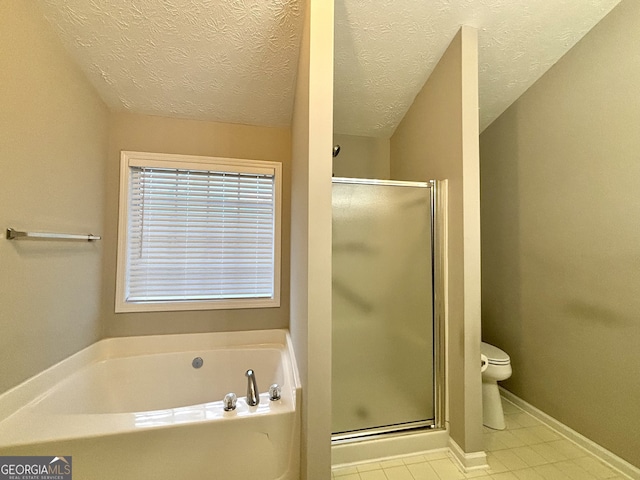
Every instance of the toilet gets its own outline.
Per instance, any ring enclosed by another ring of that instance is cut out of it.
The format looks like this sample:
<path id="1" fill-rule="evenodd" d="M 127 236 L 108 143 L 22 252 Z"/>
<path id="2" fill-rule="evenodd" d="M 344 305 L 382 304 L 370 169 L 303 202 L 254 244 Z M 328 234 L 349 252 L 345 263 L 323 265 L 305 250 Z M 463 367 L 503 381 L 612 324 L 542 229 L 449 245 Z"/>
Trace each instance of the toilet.
<path id="1" fill-rule="evenodd" d="M 490 428 L 503 431 L 506 427 L 502 405 L 497 382 L 508 379 L 512 373 L 509 355 L 500 349 L 492 345 L 482 342 L 481 347 L 482 396 L 483 404 L 483 424 Z"/>

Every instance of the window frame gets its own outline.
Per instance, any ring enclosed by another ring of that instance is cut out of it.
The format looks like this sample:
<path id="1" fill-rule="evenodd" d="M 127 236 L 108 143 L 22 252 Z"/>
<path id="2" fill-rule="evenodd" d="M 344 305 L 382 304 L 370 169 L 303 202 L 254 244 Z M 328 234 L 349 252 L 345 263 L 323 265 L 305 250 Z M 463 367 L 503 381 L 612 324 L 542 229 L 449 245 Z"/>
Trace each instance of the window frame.
<path id="1" fill-rule="evenodd" d="M 269 308 L 280 307 L 281 267 L 281 247 L 282 225 L 281 215 L 282 205 L 282 163 L 273 161 L 187 155 L 129 151 L 121 151 L 119 194 L 118 235 L 116 269 L 115 313 L 233 309 Z M 140 166 L 176 169 L 186 169 L 235 172 L 265 173 L 274 175 L 274 263 L 273 296 L 269 298 L 254 298 L 165 301 L 127 301 L 126 297 L 128 276 L 129 208 L 131 167 Z"/>

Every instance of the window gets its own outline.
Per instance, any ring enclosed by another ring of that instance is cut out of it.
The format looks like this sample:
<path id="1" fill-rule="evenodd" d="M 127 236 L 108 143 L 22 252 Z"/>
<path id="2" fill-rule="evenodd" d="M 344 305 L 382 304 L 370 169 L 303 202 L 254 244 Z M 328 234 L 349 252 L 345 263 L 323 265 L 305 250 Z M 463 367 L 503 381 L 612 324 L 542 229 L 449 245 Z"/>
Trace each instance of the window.
<path id="1" fill-rule="evenodd" d="M 280 261 L 280 215 L 281 163 L 274 162 L 122 151 L 121 158 L 120 198 L 116 300 L 116 312 L 188 310 L 270 307 L 279 306 Z"/>

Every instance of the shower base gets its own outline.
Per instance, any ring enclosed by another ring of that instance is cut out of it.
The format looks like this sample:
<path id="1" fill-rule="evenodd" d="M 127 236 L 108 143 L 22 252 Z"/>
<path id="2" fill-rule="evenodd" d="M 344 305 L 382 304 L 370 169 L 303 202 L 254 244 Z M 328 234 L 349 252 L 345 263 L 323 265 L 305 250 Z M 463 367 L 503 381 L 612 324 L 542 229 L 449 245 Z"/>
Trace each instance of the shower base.
<path id="1" fill-rule="evenodd" d="M 356 463 L 365 462 L 399 456 L 416 454 L 448 448 L 449 442 L 449 431 L 442 429 L 424 429 L 383 435 L 371 437 L 366 437 L 362 440 L 343 443 L 333 443 L 331 450 L 332 466 L 344 466 Z"/>

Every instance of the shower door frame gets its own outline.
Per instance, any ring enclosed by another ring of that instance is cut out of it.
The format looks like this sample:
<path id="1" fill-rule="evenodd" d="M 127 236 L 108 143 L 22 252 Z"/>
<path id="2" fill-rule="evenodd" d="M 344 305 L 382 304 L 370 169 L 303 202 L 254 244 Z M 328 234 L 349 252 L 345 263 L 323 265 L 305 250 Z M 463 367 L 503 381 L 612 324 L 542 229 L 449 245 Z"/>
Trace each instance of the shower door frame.
<path id="1" fill-rule="evenodd" d="M 430 188 L 431 213 L 430 218 L 431 248 L 431 280 L 433 335 L 433 374 L 434 378 L 433 393 L 434 419 L 422 420 L 396 425 L 382 426 L 340 433 L 336 434 L 332 433 L 331 440 L 333 445 L 368 440 L 383 436 L 409 434 L 415 431 L 431 430 L 436 431 L 445 429 L 445 408 L 446 402 L 445 391 L 445 345 L 446 347 L 444 317 L 439 310 L 440 296 L 444 294 L 444 286 L 443 279 L 438 275 L 440 271 L 440 262 L 435 252 L 442 253 L 444 250 L 440 244 L 442 240 L 436 228 L 439 213 L 438 206 L 438 181 L 434 180 L 423 182 L 337 177 L 332 177 L 332 184 L 355 184 L 423 188 Z"/>

